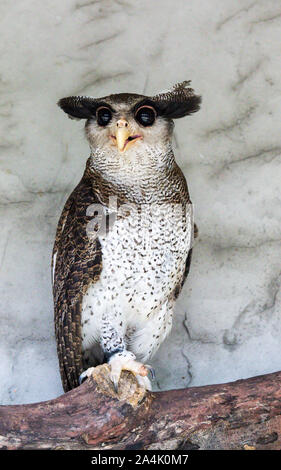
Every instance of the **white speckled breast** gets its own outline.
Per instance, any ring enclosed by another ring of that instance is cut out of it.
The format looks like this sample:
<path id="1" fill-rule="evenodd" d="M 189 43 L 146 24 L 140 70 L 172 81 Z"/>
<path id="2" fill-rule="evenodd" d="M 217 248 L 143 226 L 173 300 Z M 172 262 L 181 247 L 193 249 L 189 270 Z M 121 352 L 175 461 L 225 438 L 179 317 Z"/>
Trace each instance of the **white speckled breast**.
<path id="1" fill-rule="evenodd" d="M 173 293 L 175 288 L 181 281 L 185 268 L 186 259 L 193 240 L 192 206 L 168 203 L 161 204 L 141 204 L 141 210 L 134 206 L 129 207 L 129 214 L 117 219 L 107 235 L 98 236 L 102 246 L 102 272 L 98 282 L 90 286 L 83 300 L 82 311 L 82 328 L 83 350 L 91 348 L 94 343 L 99 340 L 102 322 L 104 318 L 114 324 L 119 334 L 125 337 L 130 349 L 136 354 L 143 357 L 147 357 L 154 353 L 170 329 L 172 309 L 175 301 Z M 150 334 L 159 329 L 159 334 Z M 128 214 L 128 206 L 124 212 Z"/>

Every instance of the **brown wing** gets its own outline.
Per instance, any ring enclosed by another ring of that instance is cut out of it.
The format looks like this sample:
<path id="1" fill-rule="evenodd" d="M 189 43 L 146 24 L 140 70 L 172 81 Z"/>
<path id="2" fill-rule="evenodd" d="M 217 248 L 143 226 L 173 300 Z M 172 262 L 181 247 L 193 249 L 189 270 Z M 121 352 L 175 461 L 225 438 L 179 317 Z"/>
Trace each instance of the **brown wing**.
<path id="1" fill-rule="evenodd" d="M 179 295 L 182 289 L 190 270 L 191 263 L 192 257 L 192 248 L 191 248 L 188 253 L 186 260 L 185 266 L 185 270 L 180 284 L 176 287 L 175 292 L 175 297 L 176 299 Z M 197 225 L 194 222 L 194 229 L 193 227 L 194 235 L 194 239 L 196 239 L 197 238 L 199 233 Z"/>
<path id="2" fill-rule="evenodd" d="M 91 218 L 86 215 L 87 208 L 92 204 L 99 203 L 92 189 L 91 180 L 84 175 L 82 179 L 67 201 L 59 221 L 53 252 L 53 261 L 55 259 L 55 267 L 53 287 L 55 318 L 55 329 L 60 370 L 63 386 L 65 392 L 79 385 L 79 377 L 82 371 L 81 312 L 83 295 L 86 291 L 90 283 L 98 281 L 102 266 L 101 247 L 98 238 L 89 238 L 86 231 L 87 225 Z"/>

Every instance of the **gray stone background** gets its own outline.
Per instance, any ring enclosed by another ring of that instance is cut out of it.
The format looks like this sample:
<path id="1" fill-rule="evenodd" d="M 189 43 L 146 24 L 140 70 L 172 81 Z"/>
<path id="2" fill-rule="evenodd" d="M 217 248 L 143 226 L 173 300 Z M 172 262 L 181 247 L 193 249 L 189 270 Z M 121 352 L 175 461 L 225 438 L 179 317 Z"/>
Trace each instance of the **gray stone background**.
<path id="1" fill-rule="evenodd" d="M 156 93 L 184 79 L 192 79 L 192 85 L 203 97 L 202 111 L 195 115 L 176 122 L 175 149 L 178 161 L 188 180 L 200 236 L 195 248 L 191 273 L 179 301 L 172 334 L 153 359 L 158 374 L 155 386 L 161 389 L 200 385 L 234 380 L 281 369 L 280 215 L 280 103 L 281 99 L 280 58 L 281 5 L 279 1 L 220 0 L 141 0 L 46 0 L 42 3 L 34 0 L 0 1 L 1 32 L 0 52 L 0 211 L 1 215 L 0 258 L 0 316 L 0 365 L 1 403 L 25 403 L 49 399 L 62 393 L 55 347 L 50 268 L 51 251 L 58 218 L 67 196 L 81 177 L 89 150 L 83 135 L 83 122 L 70 121 L 55 105 L 59 98 L 73 94 L 100 96 L 116 92 Z"/>

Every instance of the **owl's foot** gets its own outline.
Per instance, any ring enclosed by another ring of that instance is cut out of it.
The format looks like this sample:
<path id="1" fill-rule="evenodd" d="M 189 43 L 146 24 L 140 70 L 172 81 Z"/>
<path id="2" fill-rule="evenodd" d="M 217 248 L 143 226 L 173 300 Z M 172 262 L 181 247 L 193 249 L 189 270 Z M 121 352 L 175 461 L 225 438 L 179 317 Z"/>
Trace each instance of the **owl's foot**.
<path id="1" fill-rule="evenodd" d="M 153 368 L 149 365 L 145 364 L 145 365 L 135 360 L 136 358 L 132 352 L 126 351 L 116 353 L 110 358 L 108 362 L 111 368 L 110 377 L 113 383 L 116 393 L 118 392 L 118 385 L 120 377 L 122 370 L 127 370 L 134 374 L 140 385 L 147 390 L 151 390 L 151 385 L 150 381 L 148 377 L 149 371 L 153 380 L 155 377 L 155 372 Z"/>
<path id="2" fill-rule="evenodd" d="M 151 390 L 151 384 L 148 375 L 150 373 L 153 380 L 155 377 L 155 372 L 153 368 L 149 365 L 145 364 L 145 365 L 135 360 L 135 355 L 128 351 L 124 351 L 116 353 L 109 359 L 108 363 L 111 369 L 110 375 L 110 379 L 112 380 L 116 394 L 118 391 L 118 385 L 120 377 L 122 370 L 127 370 L 131 372 L 136 378 L 140 386 L 147 390 Z M 79 383 L 80 385 L 89 377 L 94 373 L 95 367 L 90 367 L 81 374 L 79 378 Z"/>

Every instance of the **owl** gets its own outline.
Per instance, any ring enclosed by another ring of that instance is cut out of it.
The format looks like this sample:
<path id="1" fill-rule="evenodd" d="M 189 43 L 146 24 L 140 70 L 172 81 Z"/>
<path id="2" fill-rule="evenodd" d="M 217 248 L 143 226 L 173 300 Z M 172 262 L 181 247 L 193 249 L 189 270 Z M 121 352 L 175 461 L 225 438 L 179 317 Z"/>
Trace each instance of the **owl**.
<path id="1" fill-rule="evenodd" d="M 77 386 L 91 375 L 97 365 L 108 362 L 112 383 L 117 392 L 121 370 L 131 371 L 143 388 L 151 389 L 150 377 L 155 375 L 153 368 L 147 363 L 170 332 L 175 304 L 189 271 L 194 235 L 193 211 L 185 177 L 176 162 L 172 148 L 173 120 L 189 115 L 199 110 L 201 99 L 190 87 L 190 80 L 176 85 L 170 90 L 151 97 L 129 93 L 114 94 L 100 98 L 73 96 L 61 99 L 57 104 L 71 119 L 85 119 L 85 134 L 90 147 L 90 154 L 81 180 L 67 200 L 58 223 L 52 258 L 53 288 L 57 348 L 63 387 L 65 392 Z"/>

